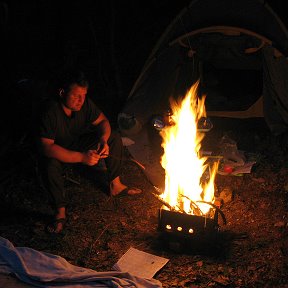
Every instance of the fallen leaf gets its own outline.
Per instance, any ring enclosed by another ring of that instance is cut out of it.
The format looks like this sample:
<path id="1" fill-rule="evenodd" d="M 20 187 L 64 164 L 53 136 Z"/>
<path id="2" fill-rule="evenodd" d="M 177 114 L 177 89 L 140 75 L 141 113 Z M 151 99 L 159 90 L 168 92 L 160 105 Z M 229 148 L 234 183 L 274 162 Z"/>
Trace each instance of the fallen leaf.
<path id="1" fill-rule="evenodd" d="M 219 275 L 215 278 L 213 278 L 213 281 L 219 284 L 226 286 L 231 284 L 231 282 L 229 278 L 222 275 Z"/>

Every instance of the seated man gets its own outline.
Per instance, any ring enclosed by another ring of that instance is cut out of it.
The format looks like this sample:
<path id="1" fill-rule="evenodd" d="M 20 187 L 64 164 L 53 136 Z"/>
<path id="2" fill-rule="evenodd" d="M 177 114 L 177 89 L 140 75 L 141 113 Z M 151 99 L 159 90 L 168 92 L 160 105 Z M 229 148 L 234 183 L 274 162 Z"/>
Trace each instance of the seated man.
<path id="1" fill-rule="evenodd" d="M 40 151 L 43 156 L 43 180 L 52 197 L 53 204 L 55 209 L 55 218 L 53 224 L 48 226 L 48 231 L 52 233 L 59 233 L 63 230 L 66 216 L 67 195 L 65 195 L 63 179 L 62 175 L 64 163 L 79 163 L 90 166 L 96 165 L 100 159 L 104 160 L 106 165 L 109 183 L 110 195 L 115 196 L 125 194 L 132 195 L 141 193 L 141 190 L 136 188 L 129 188 L 122 183 L 119 176 L 123 154 L 123 147 L 122 140 L 119 134 L 111 131 L 111 127 L 109 121 L 93 102 L 93 101 L 86 96 L 88 88 L 88 82 L 84 74 L 80 71 L 69 71 L 60 80 L 58 95 L 46 104 L 40 118 L 39 136 L 40 147 Z"/>

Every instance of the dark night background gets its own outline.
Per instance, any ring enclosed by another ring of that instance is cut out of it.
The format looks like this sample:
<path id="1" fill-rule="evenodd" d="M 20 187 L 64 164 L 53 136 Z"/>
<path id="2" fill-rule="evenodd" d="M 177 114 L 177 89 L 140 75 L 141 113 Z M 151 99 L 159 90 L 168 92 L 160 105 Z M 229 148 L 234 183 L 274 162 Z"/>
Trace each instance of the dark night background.
<path id="1" fill-rule="evenodd" d="M 127 96 L 145 61 L 159 37 L 168 24 L 189 1 L 178 1 L 170 4 L 165 1 L 94 1 L 90 0 L 80 1 L 46 1 L 31 0 L 27 1 L 2 1 L 2 31 L 5 41 L 1 41 L 3 49 L 1 65 L 4 76 L 2 84 L 6 91 L 22 79 L 34 79 L 38 83 L 48 81 L 61 66 L 70 64 L 80 66 L 88 75 L 91 82 L 91 95 L 107 113 L 117 113 Z M 108 102 L 114 106 L 106 107 Z"/>
<path id="2" fill-rule="evenodd" d="M 135 1 L 129 0 L 123 1 L 107 0 L 95 1 L 91 0 L 77 1 L 36 0 L 20 1 L 1 0 L 1 7 L 1 69 L 2 79 L 1 84 L 2 100 L 6 113 L 2 113 L 1 123 L 12 122 L 7 132 L 15 134 L 19 128 L 21 134 L 24 128 L 29 127 L 34 120 L 32 116 L 37 110 L 37 104 L 42 95 L 49 93 L 49 87 L 56 72 L 65 65 L 76 65 L 85 71 L 90 81 L 90 96 L 100 107 L 112 122 L 116 123 L 116 118 L 143 66 L 154 46 L 168 25 L 185 6 L 189 5 L 190 0 L 174 1 Z M 272 1 L 268 1 L 284 21 L 285 1 Z M 4 114 L 12 115 L 16 112 L 18 116 L 12 116 L 8 119 Z M 19 83 L 23 78 L 29 81 Z M 20 128 L 19 121 L 22 123 Z"/>

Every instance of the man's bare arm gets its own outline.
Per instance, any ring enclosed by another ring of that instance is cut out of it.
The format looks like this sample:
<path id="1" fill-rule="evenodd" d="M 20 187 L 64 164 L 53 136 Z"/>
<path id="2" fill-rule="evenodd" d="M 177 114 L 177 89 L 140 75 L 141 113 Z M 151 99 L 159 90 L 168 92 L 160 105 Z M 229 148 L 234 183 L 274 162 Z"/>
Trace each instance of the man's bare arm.
<path id="1" fill-rule="evenodd" d="M 99 116 L 92 124 L 98 128 L 101 136 L 101 140 L 102 140 L 105 142 L 107 142 L 110 136 L 111 132 L 111 127 L 109 121 L 105 115 L 101 112 Z"/>
<path id="2" fill-rule="evenodd" d="M 92 166 L 98 163 L 100 156 L 95 150 L 90 150 L 86 152 L 82 152 L 74 151 L 66 149 L 63 147 L 54 143 L 54 140 L 46 138 L 41 138 L 40 140 L 43 153 L 46 157 L 53 158 L 65 163 L 83 163 L 87 165 Z"/>
<path id="3" fill-rule="evenodd" d="M 101 112 L 99 116 L 92 124 L 97 127 L 98 130 L 100 135 L 99 143 L 97 151 L 101 156 L 101 158 L 104 158 L 108 156 L 109 154 L 109 147 L 107 143 L 109 138 L 111 134 L 111 127 L 109 121 L 103 113 Z"/>

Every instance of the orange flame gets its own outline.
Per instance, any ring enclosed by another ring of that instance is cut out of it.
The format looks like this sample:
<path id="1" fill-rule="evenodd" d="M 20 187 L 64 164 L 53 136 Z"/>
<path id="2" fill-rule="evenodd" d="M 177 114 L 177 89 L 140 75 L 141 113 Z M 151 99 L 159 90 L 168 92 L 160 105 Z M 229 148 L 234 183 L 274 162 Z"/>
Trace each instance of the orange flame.
<path id="1" fill-rule="evenodd" d="M 180 211 L 184 211 L 190 214 L 194 214 L 195 210 L 191 204 L 195 204 L 201 210 L 202 214 L 208 213 L 211 207 L 210 205 L 202 202 L 214 203 L 214 182 L 218 164 L 213 165 L 212 169 L 205 163 L 208 157 L 200 157 L 201 142 L 205 134 L 197 131 L 197 123 L 201 117 L 206 117 L 205 102 L 205 96 L 200 99 L 197 94 L 199 79 L 189 90 L 183 100 L 179 103 L 174 100 L 170 100 L 172 115 L 172 121 L 174 125 L 164 127 L 160 134 L 163 139 L 162 146 L 164 149 L 164 153 L 161 159 L 161 164 L 165 171 L 165 189 L 163 193 L 160 197 L 173 208 Z M 208 169 L 211 170 L 208 182 L 201 181 L 204 172 Z"/>

